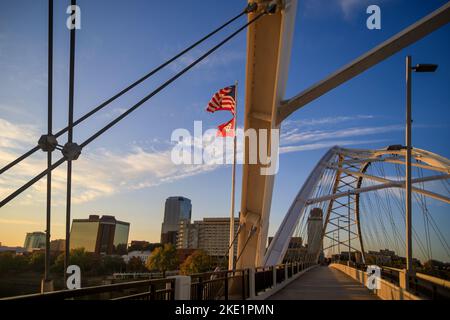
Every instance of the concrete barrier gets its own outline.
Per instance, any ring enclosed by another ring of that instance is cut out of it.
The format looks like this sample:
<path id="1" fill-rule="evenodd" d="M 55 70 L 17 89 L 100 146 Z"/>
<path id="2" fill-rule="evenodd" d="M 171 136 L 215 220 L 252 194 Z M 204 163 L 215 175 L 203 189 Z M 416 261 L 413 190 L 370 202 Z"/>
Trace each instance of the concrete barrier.
<path id="1" fill-rule="evenodd" d="M 421 300 L 420 298 L 408 292 L 403 288 L 401 288 L 383 279 L 380 279 L 380 289 L 374 290 L 374 293 L 380 298 L 384 300 Z M 336 269 L 346 274 L 355 280 L 359 282 L 364 285 L 366 285 L 367 279 L 368 277 L 366 272 L 344 265 L 340 264 L 330 264 L 329 267 Z"/>
<path id="2" fill-rule="evenodd" d="M 168 277 L 168 279 L 175 279 L 175 286 L 174 299 L 177 300 L 190 300 L 191 288 L 191 277 L 189 276 L 171 276 L 173 277 Z"/>

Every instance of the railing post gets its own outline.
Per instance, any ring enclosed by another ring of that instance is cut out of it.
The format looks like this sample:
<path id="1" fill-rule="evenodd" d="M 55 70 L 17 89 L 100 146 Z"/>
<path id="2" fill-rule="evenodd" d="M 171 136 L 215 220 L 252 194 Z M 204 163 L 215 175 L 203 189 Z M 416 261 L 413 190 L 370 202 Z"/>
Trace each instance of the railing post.
<path id="1" fill-rule="evenodd" d="M 256 297 L 256 286 L 255 275 L 256 271 L 255 268 L 250 268 L 249 271 L 249 298 L 251 299 Z"/>
<path id="2" fill-rule="evenodd" d="M 246 269 L 244 269 L 240 272 L 242 272 L 242 300 L 246 300 L 246 280 L 245 282 L 246 270 L 248 273 L 248 270 Z"/>
<path id="3" fill-rule="evenodd" d="M 408 284 L 409 281 L 408 276 L 406 270 L 404 270 L 399 272 L 399 284 L 400 288 L 405 289 L 407 289 L 409 287 Z"/>
<path id="4" fill-rule="evenodd" d="M 189 276 L 173 276 L 166 278 L 169 279 L 173 279 L 173 285 L 174 287 L 172 293 L 173 291 L 173 300 L 190 300 L 191 298 L 191 277 Z"/>
<path id="5" fill-rule="evenodd" d="M 273 288 L 275 288 L 277 284 L 277 268 L 276 266 L 272 266 L 272 270 L 273 284 Z"/>
<path id="6" fill-rule="evenodd" d="M 225 281 L 224 286 L 225 284 L 224 294 L 224 298 L 226 302 L 228 299 L 228 272 L 226 272 L 225 275 Z"/>
<path id="7" fill-rule="evenodd" d="M 285 276 L 284 277 L 284 281 L 285 281 L 287 280 L 289 276 L 288 267 L 289 267 L 287 263 L 284 265 L 284 272 Z"/>
<path id="8" fill-rule="evenodd" d="M 203 300 L 203 280 L 201 276 L 200 276 L 198 281 L 197 292 L 197 300 Z"/>
<path id="9" fill-rule="evenodd" d="M 155 300 L 155 296 L 156 292 L 154 284 L 150 284 L 150 299 L 148 300 Z"/>
<path id="10" fill-rule="evenodd" d="M 175 300 L 173 299 L 174 295 L 174 291 L 173 284 L 174 286 L 174 282 L 173 280 L 166 283 L 166 290 L 168 290 L 169 291 L 165 293 L 165 299 L 163 300 Z"/>

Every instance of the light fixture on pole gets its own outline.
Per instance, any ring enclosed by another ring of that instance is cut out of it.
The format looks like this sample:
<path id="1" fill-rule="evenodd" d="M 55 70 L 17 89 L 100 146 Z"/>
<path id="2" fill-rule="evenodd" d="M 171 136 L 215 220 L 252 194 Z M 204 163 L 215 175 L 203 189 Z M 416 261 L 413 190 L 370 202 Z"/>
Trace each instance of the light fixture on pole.
<path id="1" fill-rule="evenodd" d="M 438 65 L 434 64 L 418 64 L 413 67 L 412 64 L 412 57 L 407 55 L 406 60 L 406 158 L 406 175 L 405 179 L 406 183 L 405 188 L 405 196 L 406 214 L 405 218 L 406 232 L 405 234 L 406 238 L 406 279 L 405 284 L 407 291 L 409 288 L 409 277 L 413 274 L 412 255 L 412 196 L 411 191 L 412 187 L 411 176 L 411 156 L 412 148 L 411 127 L 412 123 L 411 100 L 411 75 L 412 71 L 420 73 L 433 72 L 437 71 Z"/>

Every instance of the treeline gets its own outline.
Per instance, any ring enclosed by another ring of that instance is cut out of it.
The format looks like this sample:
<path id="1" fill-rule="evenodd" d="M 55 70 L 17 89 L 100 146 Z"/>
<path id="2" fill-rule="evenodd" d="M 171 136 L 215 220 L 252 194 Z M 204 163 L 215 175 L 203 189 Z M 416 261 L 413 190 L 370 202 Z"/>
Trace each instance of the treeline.
<path id="1" fill-rule="evenodd" d="M 101 256 L 86 252 L 82 249 L 77 249 L 71 250 L 69 264 L 79 265 L 84 274 L 95 276 L 114 273 L 115 272 L 125 272 L 127 266 L 121 256 Z M 4 274 L 30 272 L 44 272 L 45 256 L 44 252 L 34 252 L 29 254 L 17 255 L 14 253 L 4 252 L 0 254 L 0 273 Z M 50 273 L 63 274 L 64 266 L 64 253 L 59 254 L 51 254 L 50 259 Z"/>
<path id="2" fill-rule="evenodd" d="M 220 261 L 207 255 L 205 251 L 201 250 L 194 251 L 183 263 L 179 259 L 176 248 L 173 245 L 167 244 L 154 248 L 149 258 L 145 262 L 138 257 L 131 257 L 127 264 L 120 255 L 99 255 L 92 253 L 86 252 L 83 248 L 71 250 L 69 264 L 79 266 L 85 276 L 97 276 L 110 275 L 114 273 L 141 273 L 158 271 L 165 275 L 166 271 L 179 270 L 181 274 L 191 274 L 205 272 L 214 270 L 220 263 L 222 267 L 226 267 L 226 261 Z M 44 271 L 45 256 L 44 252 L 34 252 L 29 254 L 17 255 L 14 253 L 4 252 L 0 254 L 0 274 L 4 275 L 18 273 L 30 272 L 43 273 Z M 53 253 L 50 257 L 50 273 L 55 274 L 62 275 L 64 268 L 64 252 L 57 255 Z"/>

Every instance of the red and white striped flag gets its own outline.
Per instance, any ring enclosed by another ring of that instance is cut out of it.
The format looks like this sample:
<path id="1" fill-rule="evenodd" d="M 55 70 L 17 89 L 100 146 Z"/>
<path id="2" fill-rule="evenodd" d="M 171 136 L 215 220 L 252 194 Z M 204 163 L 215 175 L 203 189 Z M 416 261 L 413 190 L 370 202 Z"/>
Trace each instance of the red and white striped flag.
<path id="1" fill-rule="evenodd" d="M 236 102 L 235 100 L 236 86 L 234 85 L 222 89 L 215 93 L 211 100 L 208 104 L 206 111 L 212 113 L 219 111 L 229 111 L 233 114 L 233 118 L 228 122 L 218 126 L 217 136 L 227 137 L 228 136 L 234 137 L 235 133 Z"/>

